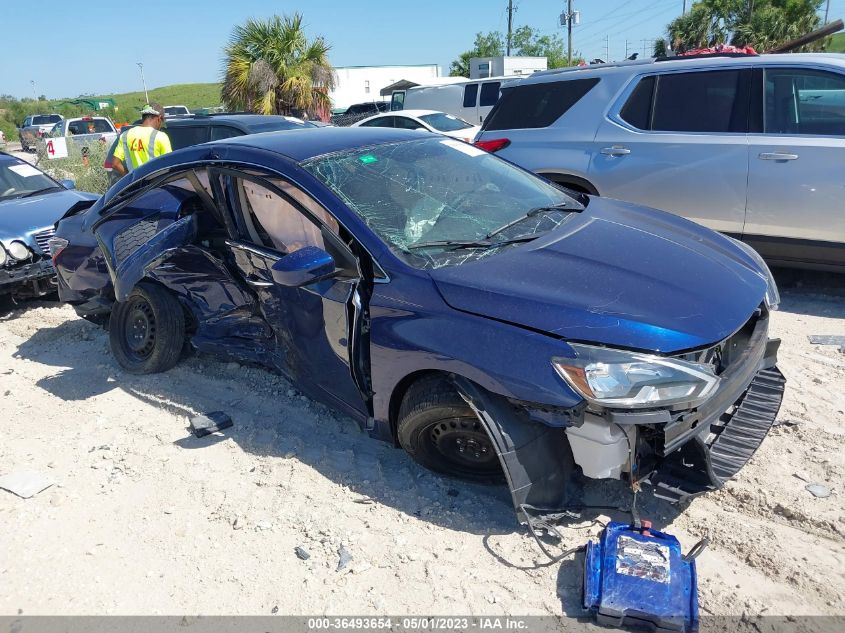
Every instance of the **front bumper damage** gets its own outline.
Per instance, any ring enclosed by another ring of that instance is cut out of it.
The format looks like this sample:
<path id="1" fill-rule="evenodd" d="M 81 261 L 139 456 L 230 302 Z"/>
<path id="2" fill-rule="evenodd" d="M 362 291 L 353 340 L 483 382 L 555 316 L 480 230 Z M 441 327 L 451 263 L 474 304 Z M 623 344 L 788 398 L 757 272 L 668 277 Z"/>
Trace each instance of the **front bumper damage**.
<path id="1" fill-rule="evenodd" d="M 49 257 L 20 265 L 8 267 L 0 267 L 0 295 L 10 294 L 14 296 L 23 298 L 44 296 L 55 291 L 56 287 L 53 282 L 55 275 L 55 270 Z"/>
<path id="2" fill-rule="evenodd" d="M 636 490 L 640 484 L 651 484 L 654 495 L 674 503 L 720 488 L 748 462 L 772 427 L 782 401 L 786 380 L 776 367 L 779 340 L 768 340 L 768 320 L 765 314 L 759 318 L 721 376 L 720 387 L 707 401 L 696 407 L 676 410 L 622 411 L 590 411 L 584 406 L 558 411 L 529 403 L 517 402 L 489 392 L 465 380 L 453 378 L 456 388 L 485 426 L 495 446 L 520 520 L 529 519 L 527 510 L 559 511 L 571 507 L 576 464 L 588 478 L 626 478 Z"/>

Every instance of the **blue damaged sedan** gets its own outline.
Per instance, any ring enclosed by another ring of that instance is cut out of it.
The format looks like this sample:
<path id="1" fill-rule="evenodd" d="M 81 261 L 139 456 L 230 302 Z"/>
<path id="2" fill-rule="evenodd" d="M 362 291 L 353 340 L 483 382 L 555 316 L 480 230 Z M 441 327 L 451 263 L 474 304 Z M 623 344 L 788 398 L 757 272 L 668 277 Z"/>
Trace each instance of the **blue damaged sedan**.
<path id="1" fill-rule="evenodd" d="M 626 480 L 633 489 L 648 483 L 656 495 L 675 501 L 718 488 L 739 471 L 763 441 L 779 409 L 785 382 L 775 363 L 779 342 L 768 337 L 769 317 L 780 299 L 768 268 L 751 248 L 679 217 L 617 201 L 568 192 L 512 164 L 465 143 L 422 132 L 373 128 L 325 128 L 248 136 L 184 149 L 150 162 L 122 180 L 91 208 L 64 217 L 51 244 L 61 297 L 86 318 L 108 324 L 111 347 L 119 366 L 131 373 L 165 372 L 179 361 L 186 340 L 194 349 L 273 368 L 310 396 L 353 416 L 370 435 L 405 449 L 419 463 L 437 472 L 478 481 L 507 481 L 518 515 L 569 504 L 575 475 Z"/>
<path id="2" fill-rule="evenodd" d="M 0 297 L 27 298 L 41 296 L 55 291 L 53 266 L 49 256 L 48 241 L 53 234 L 55 222 L 71 209 L 80 210 L 89 206 L 97 199 L 96 195 L 72 190 L 73 181 L 55 181 L 36 167 L 11 155 L 0 152 Z"/>

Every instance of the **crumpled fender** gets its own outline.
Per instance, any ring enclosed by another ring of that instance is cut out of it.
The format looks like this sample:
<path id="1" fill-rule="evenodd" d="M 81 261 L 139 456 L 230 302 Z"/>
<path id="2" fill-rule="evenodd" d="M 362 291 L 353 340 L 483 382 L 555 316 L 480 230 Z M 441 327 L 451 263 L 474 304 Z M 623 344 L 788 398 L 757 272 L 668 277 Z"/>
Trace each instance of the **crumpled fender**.
<path id="1" fill-rule="evenodd" d="M 506 478 L 518 520 L 529 520 L 522 506 L 529 506 L 536 509 L 553 510 L 563 509 L 570 500 L 572 489 L 571 479 L 576 467 L 564 427 L 553 427 L 532 419 L 528 412 L 511 403 L 507 398 L 490 392 L 461 376 L 453 376 L 452 381 L 461 396 L 474 411 L 490 436 Z"/>
<path id="2" fill-rule="evenodd" d="M 112 276 L 116 301 L 125 301 L 136 285 L 153 269 L 166 259 L 172 252 L 181 247 L 192 242 L 196 238 L 197 230 L 195 214 L 191 214 L 172 223 L 157 233 L 122 262 L 116 265 Z M 111 250 L 101 243 L 104 251 L 111 253 Z"/>

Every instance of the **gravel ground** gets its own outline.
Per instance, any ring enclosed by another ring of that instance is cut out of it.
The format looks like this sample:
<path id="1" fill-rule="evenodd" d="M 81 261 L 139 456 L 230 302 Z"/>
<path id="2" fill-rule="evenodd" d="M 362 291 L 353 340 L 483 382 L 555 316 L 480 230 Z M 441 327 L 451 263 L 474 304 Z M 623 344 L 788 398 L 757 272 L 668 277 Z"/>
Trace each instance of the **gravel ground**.
<path id="1" fill-rule="evenodd" d="M 438 477 L 416 466 L 403 452 L 368 438 L 354 422 L 300 396 L 284 379 L 258 369 L 194 355 L 166 374 L 140 377 L 123 374 L 111 357 L 106 333 L 52 301 L 0 307 L 0 475 L 23 468 L 43 472 L 57 483 L 27 501 L 0 490 L 0 615 L 25 614 L 529 614 L 580 615 L 581 553 L 551 566 L 516 522 L 504 488 L 474 486 Z M 678 536 L 686 549 L 706 535 L 712 546 L 698 559 L 702 613 L 724 615 L 845 614 L 845 516 L 843 509 L 845 356 L 835 348 L 810 345 L 806 334 L 845 334 L 845 281 L 830 276 L 828 285 L 810 285 L 810 274 L 787 276 L 782 310 L 773 316 L 773 336 L 782 336 L 781 367 L 790 382 L 778 423 L 749 465 L 723 490 L 697 499 L 682 512 L 645 494 L 642 514 Z M 227 410 L 236 424 L 221 435 L 196 440 L 185 427 L 193 413 Z M 588 514 L 562 530 L 569 546 L 584 543 L 610 515 Z M 628 504 L 624 486 L 617 482 L 590 482 L 585 489 L 589 501 Z M 810 482 L 824 485 L 832 494 L 818 499 L 805 489 Z"/>

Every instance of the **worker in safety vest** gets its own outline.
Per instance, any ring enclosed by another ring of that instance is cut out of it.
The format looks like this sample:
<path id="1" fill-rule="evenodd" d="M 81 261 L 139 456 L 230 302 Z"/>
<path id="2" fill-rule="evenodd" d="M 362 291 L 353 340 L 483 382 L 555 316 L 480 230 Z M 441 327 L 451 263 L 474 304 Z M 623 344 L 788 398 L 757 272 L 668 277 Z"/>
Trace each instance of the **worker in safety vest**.
<path id="1" fill-rule="evenodd" d="M 141 124 L 122 133 L 114 152 L 112 167 L 122 176 L 150 160 L 172 151 L 170 140 L 165 132 L 160 131 L 164 118 L 164 110 L 159 104 L 148 104 L 141 111 Z"/>

